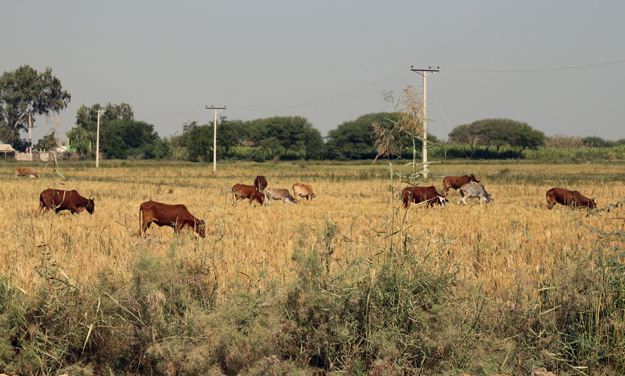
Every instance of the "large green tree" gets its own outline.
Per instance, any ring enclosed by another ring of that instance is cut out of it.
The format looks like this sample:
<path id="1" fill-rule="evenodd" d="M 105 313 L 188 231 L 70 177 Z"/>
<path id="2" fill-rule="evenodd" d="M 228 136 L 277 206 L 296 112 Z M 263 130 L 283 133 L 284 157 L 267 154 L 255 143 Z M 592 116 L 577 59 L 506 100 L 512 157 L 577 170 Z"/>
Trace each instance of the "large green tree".
<path id="1" fill-rule="evenodd" d="M 496 147 L 496 156 L 498 156 L 502 146 L 509 146 L 515 148 L 517 153 L 518 158 L 525 149 L 534 149 L 544 144 L 545 140 L 545 136 L 543 132 L 534 129 L 526 123 L 509 119 L 482 119 L 471 123 L 457 126 L 449 133 L 450 143 L 464 144 L 470 146 L 471 154 L 466 156 L 471 159 L 481 145 L 487 150 L 491 147 Z"/>
<path id="2" fill-rule="evenodd" d="M 354 120 L 344 122 L 335 129 L 329 132 L 326 145 L 330 158 L 335 159 L 357 159 L 374 158 L 376 154 L 374 147 L 374 124 L 378 124 L 385 127 L 390 128 L 399 121 L 398 114 L 394 113 L 381 112 L 363 115 Z M 407 139 L 404 139 L 401 143 L 406 146 Z M 405 138 L 405 134 L 396 136 Z"/>
<path id="3" fill-rule="evenodd" d="M 521 123 L 512 127 L 507 137 L 509 141 L 509 145 L 517 149 L 517 158 L 520 158 L 522 152 L 527 149 L 532 150 L 544 145 L 546 140 L 545 134 L 541 131 L 534 129 L 526 123 Z"/>
<path id="4" fill-rule="evenodd" d="M 52 74 L 52 69 L 48 67 L 45 72 L 39 73 L 27 64 L 11 72 L 5 72 L 0 78 L 0 137 L 6 143 L 10 143 L 14 145 L 20 145 L 20 131 L 27 129 L 30 114 L 32 124 L 36 120 L 32 117 L 58 113 L 67 107 L 71 99 L 71 95 L 66 91 L 62 89 L 61 81 Z"/>
<path id="5" fill-rule="evenodd" d="M 178 138 L 177 142 L 186 147 L 190 161 L 207 161 L 212 160 L 214 137 L 214 130 L 212 122 L 210 124 L 200 125 L 195 121 L 183 124 L 183 134 Z M 232 148 L 240 145 L 243 136 L 244 122 L 239 120 L 233 121 L 229 121 L 225 116 L 221 116 L 218 121 L 217 138 L 217 145 L 218 147 L 217 154 L 220 159 L 229 154 Z"/>
<path id="6" fill-rule="evenodd" d="M 105 106 L 101 106 L 98 102 L 90 107 L 83 105 L 77 110 L 76 123 L 77 126 L 85 129 L 91 132 L 95 132 L 97 127 L 98 111 L 100 109 L 100 124 L 115 120 L 134 120 L 134 113 L 132 108 L 128 103 L 112 104 L 109 102 Z"/>
<path id="7" fill-rule="evenodd" d="M 251 142 L 261 147 L 269 158 L 273 158 L 278 155 L 286 155 L 292 152 L 298 152 L 304 154 L 305 158 L 319 158 L 323 152 L 323 139 L 319 131 L 312 126 L 305 117 L 291 116 L 287 117 L 279 116 L 269 118 L 254 120 L 250 122 L 244 137 L 247 141 Z"/>
<path id="8" fill-rule="evenodd" d="M 145 122 L 132 120 L 110 120 L 101 125 L 101 136 L 100 143 L 101 151 L 110 159 L 125 159 L 131 156 L 149 158 L 159 138 L 157 132 L 154 131 L 154 126 Z M 149 152 L 146 156 L 146 148 Z"/>
<path id="9" fill-rule="evenodd" d="M 159 139 L 158 133 L 154 131 L 154 125 L 135 120 L 132 108 L 129 104 L 123 103 L 119 105 L 109 103 L 104 106 L 97 103 L 89 107 L 82 105 L 77 111 L 76 122 L 77 126 L 68 133 L 68 137 L 71 141 L 71 147 L 84 154 L 89 151 L 89 145 L 93 148 L 96 144 L 98 110 L 100 110 L 100 150 L 108 159 L 124 159 L 132 156 L 146 158 L 162 158 L 168 156 L 170 152 L 169 145 L 163 145 L 164 141 Z"/>

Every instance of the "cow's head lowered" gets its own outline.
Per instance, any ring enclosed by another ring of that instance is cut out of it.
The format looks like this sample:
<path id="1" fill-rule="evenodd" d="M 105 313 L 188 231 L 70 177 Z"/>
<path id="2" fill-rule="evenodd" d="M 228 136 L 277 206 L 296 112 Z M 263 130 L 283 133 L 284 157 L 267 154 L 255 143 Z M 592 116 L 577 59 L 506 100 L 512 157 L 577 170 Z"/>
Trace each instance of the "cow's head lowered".
<path id="1" fill-rule="evenodd" d="M 469 177 L 469 182 L 472 183 L 478 183 L 480 182 L 478 178 L 473 174 L 472 173 Z"/>
<path id="2" fill-rule="evenodd" d="M 85 208 L 90 213 L 88 214 L 93 214 L 94 210 L 94 198 L 89 198 L 87 204 Z"/>
<path id="3" fill-rule="evenodd" d="M 203 238 L 205 237 L 206 233 L 205 222 L 202 220 L 197 220 L 196 224 L 195 222 L 194 230 Z"/>
<path id="4" fill-rule="evenodd" d="M 446 196 L 444 196 L 437 194 L 436 199 L 435 197 L 436 202 L 442 206 L 444 208 L 446 203 L 450 202 L 449 201 Z"/>

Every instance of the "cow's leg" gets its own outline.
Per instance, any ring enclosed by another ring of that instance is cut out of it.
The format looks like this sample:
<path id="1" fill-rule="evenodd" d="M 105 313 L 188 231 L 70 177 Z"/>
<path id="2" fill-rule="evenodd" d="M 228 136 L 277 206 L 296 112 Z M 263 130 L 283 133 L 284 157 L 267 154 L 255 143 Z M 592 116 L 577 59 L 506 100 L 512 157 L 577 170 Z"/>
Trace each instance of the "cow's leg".
<path id="1" fill-rule="evenodd" d="M 145 235 L 152 222 L 150 221 L 146 223 L 146 221 L 144 218 L 140 232 L 140 236 L 141 234 L 142 238 L 145 238 Z"/>

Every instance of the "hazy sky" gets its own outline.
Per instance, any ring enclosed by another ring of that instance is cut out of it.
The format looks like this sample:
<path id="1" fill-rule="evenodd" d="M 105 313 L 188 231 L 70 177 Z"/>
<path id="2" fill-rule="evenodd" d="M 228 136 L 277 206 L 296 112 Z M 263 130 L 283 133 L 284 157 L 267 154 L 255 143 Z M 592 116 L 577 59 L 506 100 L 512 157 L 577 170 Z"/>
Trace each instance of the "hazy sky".
<path id="1" fill-rule="evenodd" d="M 445 139 L 452 127 L 485 118 L 508 118 L 523 121 L 549 135 L 598 136 L 609 139 L 625 138 L 625 1 L 365 1 L 322 1 L 160 1 L 2 1 L 0 16 L 0 74 L 26 64 L 42 72 L 48 65 L 72 97 L 69 107 L 60 114 L 61 133 L 75 124 L 76 111 L 81 105 L 129 103 L 134 109 L 135 118 L 153 124 L 161 137 L 181 132 L 184 121 L 210 122 L 215 115 L 204 106 L 228 106 L 220 115 L 245 120 L 278 116 L 304 116 L 324 134 L 341 123 L 371 112 L 393 111 L 393 105 L 383 101 L 379 93 L 386 90 L 397 94 L 408 85 L 422 87 L 422 77 L 409 69 L 440 66 L 440 72 L 427 78 L 429 128 L 432 133 Z M 52 126 L 38 117 L 33 138 L 35 143 Z"/>

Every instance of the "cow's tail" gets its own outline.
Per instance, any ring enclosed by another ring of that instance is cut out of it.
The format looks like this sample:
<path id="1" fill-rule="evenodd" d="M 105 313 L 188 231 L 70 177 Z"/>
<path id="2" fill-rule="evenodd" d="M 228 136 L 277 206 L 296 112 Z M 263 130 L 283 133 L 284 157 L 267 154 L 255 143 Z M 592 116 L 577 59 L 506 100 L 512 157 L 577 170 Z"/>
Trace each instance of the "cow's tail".
<path id="1" fill-rule="evenodd" d="M 37 210 L 36 209 L 36 214 L 38 214 L 42 212 L 44 206 L 43 197 L 43 192 L 42 192 L 39 197 L 39 206 Z"/>
<path id="2" fill-rule="evenodd" d="M 143 223 L 142 219 L 143 213 L 142 207 L 140 205 L 139 212 L 139 217 L 140 231 L 139 235 L 142 239 L 143 237 Z"/>

